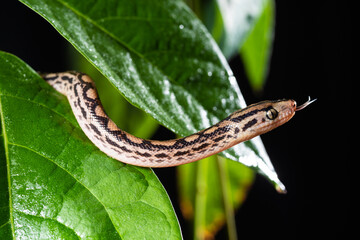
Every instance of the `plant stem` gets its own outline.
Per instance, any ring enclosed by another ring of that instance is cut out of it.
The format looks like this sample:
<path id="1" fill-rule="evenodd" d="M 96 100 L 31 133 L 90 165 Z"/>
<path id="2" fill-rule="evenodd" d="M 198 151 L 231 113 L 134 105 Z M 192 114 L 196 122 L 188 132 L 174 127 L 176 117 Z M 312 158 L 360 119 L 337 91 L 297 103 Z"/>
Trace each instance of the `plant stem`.
<path id="1" fill-rule="evenodd" d="M 194 240 L 200 240 L 204 239 L 204 233 L 206 222 L 206 207 L 207 183 L 206 178 L 208 170 L 208 159 L 203 159 L 205 160 L 198 161 L 196 164 L 197 169 L 196 170 L 196 184 L 195 203 L 194 226 Z"/>
<path id="2" fill-rule="evenodd" d="M 218 156 L 216 161 L 217 161 L 219 171 L 220 179 L 220 184 L 223 198 L 223 202 L 225 213 L 225 217 L 226 221 L 229 240 L 237 240 L 237 235 L 235 219 L 233 202 L 231 198 L 231 193 L 227 183 L 228 183 L 229 179 L 228 174 L 226 170 L 227 163 L 225 158 L 222 158 Z"/>

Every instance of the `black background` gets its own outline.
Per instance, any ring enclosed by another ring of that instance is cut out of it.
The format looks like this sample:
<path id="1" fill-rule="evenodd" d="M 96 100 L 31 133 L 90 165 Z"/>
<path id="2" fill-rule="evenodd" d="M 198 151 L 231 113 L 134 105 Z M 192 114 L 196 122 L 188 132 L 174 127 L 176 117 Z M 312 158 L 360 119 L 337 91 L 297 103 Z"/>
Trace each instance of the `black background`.
<path id="1" fill-rule="evenodd" d="M 351 182 L 350 166 L 355 166 L 355 158 L 350 156 L 350 143 L 357 140 L 354 130 L 358 121 L 354 102 L 355 74 L 353 33 L 356 29 L 352 12 L 355 6 L 348 5 L 347 1 L 332 1 L 276 1 L 276 32 L 269 76 L 263 94 L 259 96 L 253 94 L 247 82 L 239 56 L 232 59 L 230 64 L 239 82 L 240 87 L 247 102 L 251 103 L 266 99 L 291 98 L 301 104 L 309 96 L 319 99 L 308 108 L 296 114 L 293 120 L 282 127 L 262 137 L 269 155 L 280 178 L 287 188 L 289 194 L 279 195 L 263 177 L 258 176 L 244 204 L 236 216 L 239 239 L 258 239 L 262 238 L 281 239 L 319 238 L 324 239 L 345 239 L 351 232 L 349 214 L 352 209 L 350 201 L 357 190 L 350 187 Z M 56 71 L 66 70 L 66 42 L 45 20 L 17 1 L 7 1 L 0 6 L 0 50 L 9 52 L 17 56 L 37 70 Z M 182 226 L 186 227 L 178 210 L 174 178 L 175 169 L 162 170 L 156 171 L 172 199 Z M 226 233 L 223 229 L 216 238 L 226 238 Z"/>

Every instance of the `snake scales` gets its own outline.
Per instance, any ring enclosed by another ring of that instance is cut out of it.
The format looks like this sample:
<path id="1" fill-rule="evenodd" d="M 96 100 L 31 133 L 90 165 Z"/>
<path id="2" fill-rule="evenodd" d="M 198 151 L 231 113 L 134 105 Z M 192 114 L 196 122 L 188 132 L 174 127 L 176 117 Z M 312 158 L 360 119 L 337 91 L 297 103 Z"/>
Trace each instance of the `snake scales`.
<path id="1" fill-rule="evenodd" d="M 301 106 L 297 107 L 294 100 L 263 101 L 249 106 L 241 110 L 236 111 L 226 118 L 213 126 L 191 135 L 183 138 L 165 141 L 149 140 L 138 138 L 118 128 L 114 122 L 106 115 L 99 99 L 94 83 L 89 76 L 76 72 L 64 72 L 62 73 L 54 73 L 42 74 L 43 78 L 58 91 L 67 97 L 76 118 L 80 126 L 89 139 L 102 151 L 111 157 L 122 162 L 134 165 L 146 167 L 167 167 L 180 165 L 196 161 L 222 151 L 242 142 L 267 132 L 287 122 L 294 116 L 295 112 L 304 108 L 311 103 L 310 99 Z"/>

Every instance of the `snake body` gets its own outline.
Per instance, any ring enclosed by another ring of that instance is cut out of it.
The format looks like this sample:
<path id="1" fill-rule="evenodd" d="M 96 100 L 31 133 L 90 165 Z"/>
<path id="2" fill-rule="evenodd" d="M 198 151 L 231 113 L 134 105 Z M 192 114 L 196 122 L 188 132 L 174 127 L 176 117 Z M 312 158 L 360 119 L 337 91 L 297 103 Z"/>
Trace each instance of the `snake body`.
<path id="1" fill-rule="evenodd" d="M 236 111 L 220 122 L 208 128 L 191 135 L 183 138 L 164 141 L 148 140 L 138 138 L 118 128 L 114 122 L 106 115 L 99 98 L 93 80 L 85 74 L 74 72 L 64 72 L 62 73 L 56 73 L 42 74 L 43 78 L 58 91 L 67 97 L 76 118 L 80 126 L 89 139 L 102 151 L 111 157 L 122 162 L 134 165 L 146 167 L 167 167 L 180 165 L 196 161 L 222 151 L 242 142 L 269 131 L 283 124 L 291 119 L 294 115 L 296 111 L 305 107 L 313 101 L 309 101 L 300 107 L 296 107 L 296 102 L 292 100 L 263 101 L 249 106 L 241 110 Z"/>

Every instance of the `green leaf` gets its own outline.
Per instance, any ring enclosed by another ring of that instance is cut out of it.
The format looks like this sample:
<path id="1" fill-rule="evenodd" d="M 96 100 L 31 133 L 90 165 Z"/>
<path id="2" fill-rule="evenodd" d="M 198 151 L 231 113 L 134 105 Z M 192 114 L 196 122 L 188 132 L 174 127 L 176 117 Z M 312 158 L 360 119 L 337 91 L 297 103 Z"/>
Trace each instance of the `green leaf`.
<path id="1" fill-rule="evenodd" d="M 272 47 L 273 38 L 274 30 L 274 24 L 275 18 L 274 9 L 275 9 L 273 0 L 267 0 L 263 11 L 254 28 L 248 37 L 246 41 L 240 50 L 244 65 L 245 70 L 250 81 L 250 83 L 254 91 L 259 92 L 262 90 L 268 71 Z"/>
<path id="2" fill-rule="evenodd" d="M 180 166 L 178 169 L 179 187 L 181 209 L 185 218 L 194 221 L 196 231 L 195 237 L 199 239 L 204 239 L 213 238 L 217 231 L 223 226 L 225 221 L 229 224 L 231 222 L 225 214 L 232 214 L 233 210 L 239 208 L 245 199 L 248 190 L 253 182 L 254 176 L 254 172 L 250 169 L 233 161 L 223 159 L 219 159 L 215 155 L 202 161 Z M 226 205 L 228 205 L 232 208 L 228 210 Z"/>
<path id="3" fill-rule="evenodd" d="M 25 4 L 45 18 L 80 52 L 134 105 L 144 110 L 166 127 L 182 136 L 188 135 L 216 123 L 234 111 L 246 105 L 242 97 L 233 74 L 217 46 L 205 28 L 182 1 L 159 0 L 155 1 L 113 1 L 109 0 L 99 1 L 88 1 L 66 0 L 20 0 Z M 282 191 L 284 187 L 278 178 L 259 138 L 246 143 L 240 144 L 222 153 L 226 157 L 252 167 L 272 181 Z"/>
<path id="4" fill-rule="evenodd" d="M 75 120 L 66 98 L 58 93 L 50 86 L 32 69 L 13 55 L 0 52 L 0 107 L 1 131 L 0 164 L 0 239 L 22 238 L 41 239 L 159 239 L 178 239 L 182 238 L 176 216 L 166 192 L 151 169 L 126 165 L 110 158 L 96 148 L 86 137 Z"/>
<path id="5" fill-rule="evenodd" d="M 269 65 L 273 39 L 275 18 L 274 9 L 275 2 L 272 0 L 236 0 L 222 1 L 216 0 L 203 3 L 203 10 L 200 15 L 209 30 L 219 45 L 225 56 L 229 59 L 236 53 L 240 52 L 242 56 L 244 67 L 252 87 L 255 92 L 261 92 L 267 74 Z"/>
<path id="6" fill-rule="evenodd" d="M 216 3 L 207 9 L 205 16 L 206 22 L 208 27 L 212 33 L 216 33 L 215 37 L 224 55 L 229 58 L 238 52 L 238 49 L 241 49 L 249 34 L 262 13 L 266 4 L 270 0 L 230 0 L 224 1 L 220 0 L 216 0 Z M 215 16 L 212 18 L 208 16 Z"/>

